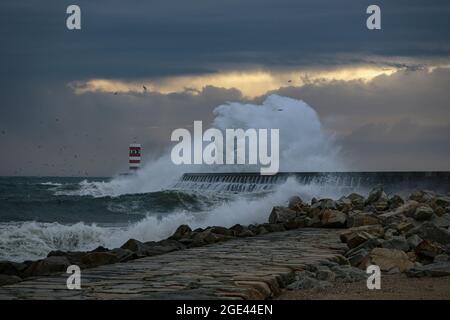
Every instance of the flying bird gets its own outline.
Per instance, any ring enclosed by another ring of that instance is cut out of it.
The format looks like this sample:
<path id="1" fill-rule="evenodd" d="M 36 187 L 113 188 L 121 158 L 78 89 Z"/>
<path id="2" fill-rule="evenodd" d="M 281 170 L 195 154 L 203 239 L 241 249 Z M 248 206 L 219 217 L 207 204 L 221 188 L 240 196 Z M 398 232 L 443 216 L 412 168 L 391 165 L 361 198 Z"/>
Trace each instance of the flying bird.
<path id="1" fill-rule="evenodd" d="M 288 80 L 288 83 L 291 83 L 292 81 L 293 80 Z"/>
<path id="2" fill-rule="evenodd" d="M 147 88 L 144 84 L 143 87 L 144 92 L 148 91 L 147 90 Z"/>
<path id="3" fill-rule="evenodd" d="M 114 91 L 114 95 L 117 95 L 118 94 L 117 90 L 115 93 Z"/>

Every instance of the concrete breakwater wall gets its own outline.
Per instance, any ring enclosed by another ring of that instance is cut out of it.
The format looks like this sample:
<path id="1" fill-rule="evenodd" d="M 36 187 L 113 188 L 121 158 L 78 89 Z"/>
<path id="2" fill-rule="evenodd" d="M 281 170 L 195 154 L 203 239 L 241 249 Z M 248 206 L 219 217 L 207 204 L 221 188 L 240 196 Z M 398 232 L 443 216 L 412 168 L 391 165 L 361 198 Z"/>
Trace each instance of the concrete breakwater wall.
<path id="1" fill-rule="evenodd" d="M 223 192 L 247 192 L 268 191 L 272 190 L 275 186 L 284 183 L 290 177 L 294 178 L 301 184 L 317 184 L 327 188 L 337 188 L 349 192 L 359 190 L 369 189 L 376 185 L 382 185 L 387 192 L 410 191 L 425 189 L 431 189 L 440 192 L 450 192 L 450 172 L 434 172 L 430 171 L 412 172 L 398 172 L 284 172 L 271 176 L 263 176 L 258 173 L 186 173 L 182 177 L 173 187 L 177 189 L 204 190 Z"/>

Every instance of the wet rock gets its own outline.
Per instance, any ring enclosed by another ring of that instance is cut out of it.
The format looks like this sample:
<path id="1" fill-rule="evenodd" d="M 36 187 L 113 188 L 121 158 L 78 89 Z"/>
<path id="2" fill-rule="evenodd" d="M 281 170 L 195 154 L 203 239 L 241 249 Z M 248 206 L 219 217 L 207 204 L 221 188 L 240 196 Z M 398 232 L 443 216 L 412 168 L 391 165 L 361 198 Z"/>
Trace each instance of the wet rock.
<path id="1" fill-rule="evenodd" d="M 417 207 L 415 211 L 413 216 L 415 220 L 420 221 L 430 220 L 434 213 L 433 209 L 430 206 L 424 205 Z"/>
<path id="2" fill-rule="evenodd" d="M 33 262 L 23 273 L 24 277 L 47 275 L 52 273 L 59 272 L 65 272 L 70 264 L 70 261 L 66 257 L 62 256 L 52 256 L 44 259 Z"/>
<path id="3" fill-rule="evenodd" d="M 347 198 L 351 200 L 352 204 L 354 210 L 363 210 L 365 201 L 365 199 L 363 196 L 356 193 L 353 193 L 347 196 Z"/>
<path id="4" fill-rule="evenodd" d="M 412 193 L 411 194 L 409 197 L 410 200 L 413 200 L 422 203 L 429 203 L 433 201 L 436 196 L 436 194 L 435 193 L 431 191 L 422 190 L 420 191 L 416 191 Z"/>
<path id="5" fill-rule="evenodd" d="M 410 277 L 439 277 L 450 276 L 450 262 L 439 262 L 435 263 L 425 265 L 417 266 L 416 266 L 408 271 L 407 274 Z"/>
<path id="6" fill-rule="evenodd" d="M 294 196 L 289 199 L 288 206 L 289 209 L 299 212 L 299 211 L 303 211 L 303 209 L 305 205 L 300 197 L 296 196 Z"/>
<path id="7" fill-rule="evenodd" d="M 334 272 L 330 270 L 330 268 L 326 266 L 318 266 L 317 268 L 316 275 L 316 279 L 320 281 L 324 281 L 331 282 L 335 280 L 336 276 Z"/>
<path id="8" fill-rule="evenodd" d="M 416 234 L 413 235 L 407 238 L 407 242 L 411 250 L 413 250 L 424 240 L 421 238 Z"/>
<path id="9" fill-rule="evenodd" d="M 348 244 L 349 241 L 357 236 L 363 238 L 366 240 L 370 239 L 372 237 L 369 236 L 375 237 L 376 237 L 380 238 L 384 236 L 384 230 L 382 226 L 380 225 L 368 225 L 366 226 L 365 226 L 350 228 L 348 230 L 344 231 L 340 234 L 340 237 L 341 241 Z M 357 244 L 353 246 L 360 245 L 358 244 Z"/>
<path id="10" fill-rule="evenodd" d="M 345 242 L 350 249 L 352 249 L 366 242 L 371 239 L 372 239 L 376 238 L 367 232 L 363 231 L 358 231 L 360 232 L 356 232 L 352 233 L 347 237 Z"/>
<path id="11" fill-rule="evenodd" d="M 368 225 L 372 225 L 379 224 L 380 220 L 376 215 L 369 213 L 361 212 L 356 213 L 350 214 L 347 220 L 347 226 L 350 228 L 354 227 L 358 227 Z"/>
<path id="12" fill-rule="evenodd" d="M 440 262 L 445 262 L 449 261 L 449 255 L 447 254 L 439 254 L 434 257 L 434 261 L 435 263 Z"/>
<path id="13" fill-rule="evenodd" d="M 138 258 L 138 255 L 134 252 L 130 250 L 126 249 L 118 248 L 116 248 L 110 251 L 110 253 L 114 254 L 117 258 L 119 263 L 120 262 L 124 262 L 132 260 Z"/>
<path id="14" fill-rule="evenodd" d="M 235 224 L 235 225 L 229 228 L 229 229 L 233 231 L 235 235 L 236 235 L 246 230 L 247 230 L 247 228 L 239 224 Z"/>
<path id="15" fill-rule="evenodd" d="M 278 206 L 274 207 L 273 207 L 272 211 L 269 217 L 269 223 L 272 224 L 288 222 L 289 220 L 293 220 L 296 216 L 296 212 L 295 211 L 285 207 Z"/>
<path id="16" fill-rule="evenodd" d="M 439 227 L 428 221 L 415 228 L 411 230 L 407 233 L 407 236 L 415 234 L 419 235 L 423 239 L 429 240 L 437 242 L 441 244 L 450 244 L 450 233 L 446 230 Z"/>
<path id="17" fill-rule="evenodd" d="M 314 278 L 305 273 L 299 273 L 298 278 L 299 279 L 292 283 L 287 286 L 287 289 L 292 290 L 296 290 L 317 289 L 323 289 L 328 288 L 333 286 L 331 282 L 325 281 L 321 281 Z"/>
<path id="18" fill-rule="evenodd" d="M 383 248 L 400 250 L 401 251 L 408 252 L 410 248 L 410 247 L 405 237 L 403 236 L 396 236 L 392 238 L 392 239 L 384 241 L 382 245 Z"/>
<path id="19" fill-rule="evenodd" d="M 241 232 L 236 236 L 240 237 L 250 237 L 255 236 L 255 233 L 250 230 L 247 229 Z"/>
<path id="20" fill-rule="evenodd" d="M 0 286 L 9 285 L 11 285 L 19 282 L 23 280 L 19 277 L 15 275 L 0 274 Z"/>
<path id="21" fill-rule="evenodd" d="M 91 251 L 92 252 L 108 252 L 109 250 L 109 249 L 102 246 L 98 246 L 98 247 Z"/>
<path id="22" fill-rule="evenodd" d="M 329 209 L 336 210 L 337 208 L 337 206 L 336 201 L 326 198 L 328 199 L 321 199 L 314 203 L 311 207 L 311 209 L 321 209 L 319 210 Z"/>
<path id="23" fill-rule="evenodd" d="M 170 239 L 177 240 L 184 238 L 189 238 L 192 232 L 191 228 L 187 225 L 180 225 L 176 230 L 174 234 L 170 237 Z M 134 251 L 133 249 L 132 251 Z"/>
<path id="24" fill-rule="evenodd" d="M 119 258 L 114 253 L 108 252 L 90 252 L 83 256 L 82 260 L 82 264 L 85 266 L 90 268 L 93 267 L 104 265 L 111 264 L 119 262 Z"/>
<path id="25" fill-rule="evenodd" d="M 20 276 L 27 267 L 27 265 L 23 263 L 19 263 L 8 261 L 0 261 L 0 275 Z"/>
<path id="26" fill-rule="evenodd" d="M 422 259 L 428 259 L 432 261 L 434 258 L 436 256 L 443 252 L 444 252 L 443 248 L 436 243 L 433 242 L 428 240 L 423 240 L 415 249 L 414 251 L 417 256 Z"/>
<path id="27" fill-rule="evenodd" d="M 257 235 L 261 235 L 269 233 L 269 231 L 263 226 L 261 225 L 257 227 L 256 232 Z"/>
<path id="28" fill-rule="evenodd" d="M 382 245 L 383 241 L 382 239 L 374 238 L 372 238 L 349 250 L 344 254 L 348 257 L 353 255 L 358 251 L 362 249 L 364 249 L 369 252 L 374 248 L 379 247 Z"/>
<path id="29" fill-rule="evenodd" d="M 387 197 L 384 192 L 382 186 L 377 186 L 370 191 L 368 196 L 365 202 L 365 206 L 366 205 L 372 204 L 378 201 L 384 196 L 386 196 Z"/>
<path id="30" fill-rule="evenodd" d="M 307 225 L 309 218 L 305 216 L 298 217 L 297 215 L 297 217 L 293 219 L 288 221 L 283 224 L 286 230 L 291 230 L 305 227 Z"/>
<path id="31" fill-rule="evenodd" d="M 379 248 L 375 248 L 371 251 L 370 256 L 373 264 L 378 265 L 382 271 L 388 272 L 394 270 L 397 268 L 400 272 L 404 272 L 408 270 L 414 266 L 414 265 L 409 259 L 406 253 L 402 251 L 393 249 Z"/>
<path id="32" fill-rule="evenodd" d="M 440 196 L 435 199 L 435 203 L 440 206 L 445 208 L 446 207 L 450 206 L 450 197 L 448 196 Z"/>
<path id="33" fill-rule="evenodd" d="M 351 199 L 350 199 L 347 197 L 342 197 L 336 202 L 337 208 L 338 210 L 343 212 L 346 213 L 347 213 L 353 209 L 353 205 Z"/>
<path id="34" fill-rule="evenodd" d="M 56 251 L 51 251 L 47 256 L 47 257 L 58 256 L 62 256 L 66 257 L 69 260 L 70 264 L 78 265 L 82 265 L 82 263 L 81 261 L 83 256 L 86 255 L 86 252 L 70 251 L 65 252 L 67 251 L 54 250 Z"/>
<path id="35" fill-rule="evenodd" d="M 145 244 L 135 239 L 130 239 L 119 248 L 129 250 L 133 252 L 143 254 L 141 255 L 146 255 L 145 252 L 148 248 Z"/>
<path id="36" fill-rule="evenodd" d="M 398 208 L 404 204 L 405 202 L 401 196 L 397 195 L 393 195 L 393 196 L 389 198 L 388 202 L 389 206 L 389 209 L 394 209 Z"/>
<path id="37" fill-rule="evenodd" d="M 348 256 L 348 259 L 351 265 L 355 267 L 357 267 L 361 265 L 368 257 L 369 256 L 369 252 L 365 249 L 363 248 L 354 252 L 352 255 Z"/>
<path id="38" fill-rule="evenodd" d="M 321 223 L 323 227 L 338 228 L 342 228 L 346 226 L 347 217 L 345 213 L 335 210 L 334 210 L 327 209 L 322 212 L 321 217 Z"/>
<path id="39" fill-rule="evenodd" d="M 449 228 L 450 226 L 450 214 L 446 213 L 438 217 L 437 215 L 436 215 L 432 217 L 431 222 L 438 227 L 443 228 Z"/>

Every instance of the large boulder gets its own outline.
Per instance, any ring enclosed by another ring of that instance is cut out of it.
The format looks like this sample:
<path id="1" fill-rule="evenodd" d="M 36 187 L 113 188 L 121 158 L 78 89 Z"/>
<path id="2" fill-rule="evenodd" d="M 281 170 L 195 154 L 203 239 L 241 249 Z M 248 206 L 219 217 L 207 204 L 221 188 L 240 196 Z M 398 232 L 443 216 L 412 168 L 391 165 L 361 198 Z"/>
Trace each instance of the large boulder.
<path id="1" fill-rule="evenodd" d="M 27 267 L 27 265 L 23 263 L 20 263 L 8 261 L 0 261 L 0 273 L 1 275 L 20 276 Z"/>
<path id="2" fill-rule="evenodd" d="M 299 196 L 294 196 L 289 199 L 288 206 L 289 209 L 299 212 L 303 212 L 306 206 L 306 205 Z"/>
<path id="3" fill-rule="evenodd" d="M 450 262 L 436 262 L 438 263 L 426 264 L 428 265 L 417 266 L 411 269 L 406 273 L 410 277 L 445 277 L 450 276 Z"/>
<path id="4" fill-rule="evenodd" d="M 214 226 L 208 229 L 213 233 L 220 235 L 224 235 L 230 237 L 234 236 L 234 234 L 233 230 L 231 230 L 225 227 L 219 226 Z"/>
<path id="5" fill-rule="evenodd" d="M 354 210 L 363 210 L 364 207 L 365 199 L 363 196 L 356 193 L 353 193 L 345 197 L 351 200 L 352 204 Z"/>
<path id="6" fill-rule="evenodd" d="M 393 195 L 393 196 L 389 198 L 388 202 L 389 206 L 389 209 L 393 210 L 403 205 L 405 202 L 401 196 L 397 195 Z"/>
<path id="7" fill-rule="evenodd" d="M 422 205 L 418 207 L 417 207 L 415 211 L 413 216 L 415 220 L 420 221 L 430 220 L 432 217 L 434 213 L 433 209 L 430 206 L 426 205 Z"/>
<path id="8" fill-rule="evenodd" d="M 432 261 L 436 256 L 444 252 L 444 251 L 443 247 L 436 243 L 428 240 L 424 240 L 418 244 L 414 250 L 415 253 L 419 258 Z"/>
<path id="9" fill-rule="evenodd" d="M 16 284 L 15 283 L 22 281 L 22 280 L 20 277 L 13 275 L 0 274 L 0 286 Z"/>
<path id="10" fill-rule="evenodd" d="M 32 262 L 24 272 L 23 275 L 26 277 L 46 275 L 57 272 L 62 272 L 66 271 L 71 264 L 67 257 L 63 256 L 52 256 L 44 259 Z"/>
<path id="11" fill-rule="evenodd" d="M 450 197 L 448 196 L 440 196 L 435 199 L 435 203 L 439 206 L 443 207 L 444 208 L 450 206 Z"/>
<path id="12" fill-rule="evenodd" d="M 410 247 L 405 237 L 403 236 L 395 236 L 390 239 L 383 242 L 382 246 L 383 248 L 394 249 L 402 251 L 407 252 L 409 251 Z"/>
<path id="13" fill-rule="evenodd" d="M 187 225 L 180 225 L 175 232 L 170 238 L 175 240 L 179 240 L 185 238 L 189 238 L 192 232 L 191 228 Z"/>
<path id="14" fill-rule="evenodd" d="M 272 211 L 269 217 L 269 222 L 270 224 L 283 223 L 290 221 L 288 220 L 293 220 L 297 215 L 296 211 L 293 210 L 288 208 L 279 206 L 274 206 L 276 207 L 273 207 Z"/>
<path id="15" fill-rule="evenodd" d="M 415 228 L 411 230 L 407 233 L 408 237 L 410 235 L 416 234 L 423 239 L 434 241 L 438 243 L 446 245 L 446 244 L 450 244 L 450 233 L 446 230 L 439 227 L 428 221 Z"/>
<path id="16" fill-rule="evenodd" d="M 382 226 L 380 225 L 369 225 L 365 226 L 350 228 L 344 231 L 340 234 L 340 238 L 342 242 L 346 243 L 356 235 L 356 234 L 361 233 L 366 233 L 375 238 L 380 238 L 384 236 L 384 230 Z"/>
<path id="17" fill-rule="evenodd" d="M 336 210 L 326 209 L 321 214 L 321 223 L 323 227 L 338 228 L 342 228 L 346 226 L 347 217 L 345 213 Z"/>
<path id="18" fill-rule="evenodd" d="M 120 261 L 119 257 L 115 254 L 111 252 L 90 252 L 83 256 L 82 260 L 82 264 L 87 267 L 89 268 L 104 265 L 116 263 Z"/>
<path id="19" fill-rule="evenodd" d="M 371 251 L 370 256 L 372 263 L 379 266 L 382 271 L 391 272 L 395 271 L 404 272 L 412 268 L 414 265 L 409 259 L 407 254 L 402 251 L 394 249 L 380 248 L 375 248 Z"/>
<path id="20" fill-rule="evenodd" d="M 366 205 L 372 204 L 384 198 L 387 200 L 387 197 L 383 190 L 383 187 L 381 186 L 377 186 L 370 191 L 367 198 L 365 202 L 365 206 Z"/>

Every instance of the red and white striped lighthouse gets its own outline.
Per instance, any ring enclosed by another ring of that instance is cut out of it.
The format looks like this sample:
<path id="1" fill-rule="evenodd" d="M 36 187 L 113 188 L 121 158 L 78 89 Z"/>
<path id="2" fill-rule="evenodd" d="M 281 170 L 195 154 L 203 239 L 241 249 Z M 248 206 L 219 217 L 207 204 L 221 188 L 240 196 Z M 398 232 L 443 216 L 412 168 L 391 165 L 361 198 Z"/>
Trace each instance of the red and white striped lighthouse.
<path id="1" fill-rule="evenodd" d="M 141 160 L 141 144 L 130 144 L 129 147 L 129 167 L 130 171 L 134 171 L 139 169 L 140 168 Z"/>

